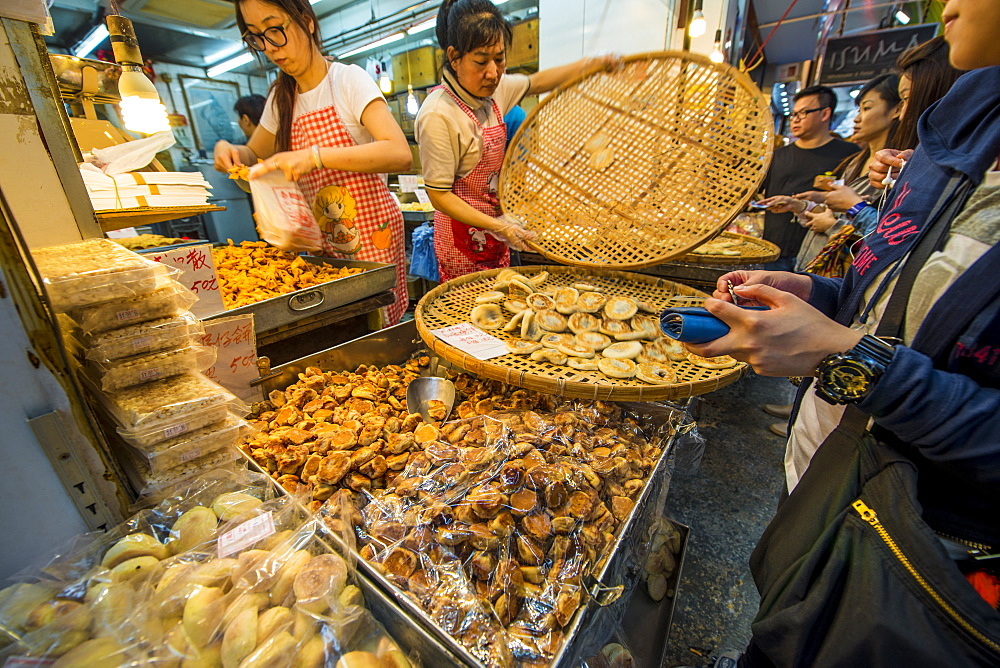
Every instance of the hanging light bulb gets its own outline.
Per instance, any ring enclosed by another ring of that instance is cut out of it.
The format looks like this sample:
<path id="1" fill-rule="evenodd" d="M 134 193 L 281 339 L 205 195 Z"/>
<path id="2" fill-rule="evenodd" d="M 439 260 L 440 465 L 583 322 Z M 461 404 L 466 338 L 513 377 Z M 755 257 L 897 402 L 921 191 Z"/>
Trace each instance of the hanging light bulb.
<path id="1" fill-rule="evenodd" d="M 706 33 L 707 25 L 702 9 L 702 0 L 697 0 L 695 4 L 695 9 L 690 25 L 689 23 L 688 34 L 691 37 L 698 37 Z"/>
<path id="2" fill-rule="evenodd" d="M 409 84 L 406 106 L 407 112 L 411 115 L 416 115 L 419 109 L 419 105 L 415 95 L 413 91 L 413 86 Z"/>
<path id="3" fill-rule="evenodd" d="M 379 79 L 379 88 L 383 93 L 388 94 L 392 92 L 393 84 L 387 73 L 383 71 Z"/>
<path id="4" fill-rule="evenodd" d="M 131 21 L 123 16 L 113 14 L 106 17 L 107 24 L 116 61 L 122 68 L 122 74 L 118 84 L 123 121 L 127 130 L 149 134 L 170 130 L 166 111 L 153 84 L 142 72 L 142 59 Z"/>
<path id="5" fill-rule="evenodd" d="M 709 58 L 712 62 L 721 63 L 724 61 L 724 55 L 721 49 L 721 42 L 722 32 L 720 28 L 716 32 L 713 51 L 710 53 Z"/>

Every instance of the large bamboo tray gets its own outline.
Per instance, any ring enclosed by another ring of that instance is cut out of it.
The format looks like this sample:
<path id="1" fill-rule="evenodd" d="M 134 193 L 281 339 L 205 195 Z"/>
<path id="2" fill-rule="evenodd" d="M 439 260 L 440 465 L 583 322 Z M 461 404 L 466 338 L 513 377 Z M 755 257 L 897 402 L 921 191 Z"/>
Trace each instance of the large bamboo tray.
<path id="1" fill-rule="evenodd" d="M 723 232 L 713 240 L 724 239 L 741 242 L 737 245 L 733 246 L 727 250 L 739 251 L 740 256 L 708 255 L 690 253 L 676 260 L 690 264 L 722 265 L 731 266 L 768 263 L 777 260 L 780 255 L 780 247 L 766 240 L 732 232 Z"/>
<path id="2" fill-rule="evenodd" d="M 503 211 L 521 220 L 540 237 L 529 244 L 534 250 L 561 264 L 594 267 L 639 268 L 658 264 L 683 255 L 724 228 L 756 192 L 771 162 L 773 126 L 768 99 L 745 73 L 688 52 L 661 52 L 627 56 L 618 72 L 591 71 L 561 87 L 533 109 L 511 141 L 501 172 L 499 191 Z M 613 161 L 607 166 L 596 159 L 603 146 L 612 151 Z"/>
<path id="3" fill-rule="evenodd" d="M 484 361 L 479 360 L 438 339 L 431 330 L 469 321 L 469 316 L 478 295 L 490 290 L 500 269 L 496 269 L 462 276 L 439 286 L 426 294 L 417 305 L 415 315 L 417 330 L 429 348 L 456 367 L 484 377 L 533 390 L 575 398 L 616 401 L 674 400 L 711 392 L 735 381 L 747 372 L 748 366 L 742 363 L 733 368 L 718 370 L 700 368 L 686 361 L 673 363 L 678 382 L 655 386 L 638 380 L 613 380 L 596 371 L 581 371 L 568 367 L 533 361 L 526 356 L 510 354 Z M 648 301 L 661 309 L 672 305 L 698 305 L 708 295 L 686 286 L 655 277 L 619 271 L 558 266 L 524 266 L 515 269 L 529 276 L 548 270 L 550 277 L 542 288 L 567 286 L 580 280 L 599 286 L 606 295 L 622 295 Z M 495 329 L 489 333 L 505 341 L 514 335 Z"/>

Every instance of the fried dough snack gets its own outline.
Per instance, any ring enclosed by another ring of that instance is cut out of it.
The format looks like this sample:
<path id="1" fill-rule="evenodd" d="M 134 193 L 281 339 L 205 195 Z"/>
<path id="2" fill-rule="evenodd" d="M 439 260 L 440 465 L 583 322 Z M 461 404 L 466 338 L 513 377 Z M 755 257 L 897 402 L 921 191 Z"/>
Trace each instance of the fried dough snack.
<path id="1" fill-rule="evenodd" d="M 213 258 L 217 269 L 223 301 L 226 309 L 233 309 L 362 272 L 361 268 L 348 267 L 336 268 L 311 263 L 296 254 L 282 251 L 263 242 L 242 242 L 238 247 L 230 240 L 229 245 L 213 248 Z"/>
<path id="2" fill-rule="evenodd" d="M 249 181 L 249 177 L 248 176 L 250 167 L 245 165 L 235 165 L 228 169 L 229 179 Z"/>

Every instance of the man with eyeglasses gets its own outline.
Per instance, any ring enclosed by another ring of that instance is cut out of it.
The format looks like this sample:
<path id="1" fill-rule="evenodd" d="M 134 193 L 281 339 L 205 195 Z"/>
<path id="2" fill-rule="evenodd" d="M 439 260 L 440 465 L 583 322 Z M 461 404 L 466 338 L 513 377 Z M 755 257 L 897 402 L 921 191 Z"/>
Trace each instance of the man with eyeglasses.
<path id="1" fill-rule="evenodd" d="M 836 106 L 836 95 L 829 87 L 813 86 L 804 89 L 795 96 L 793 111 L 790 118 L 790 128 L 797 141 L 775 151 L 769 171 L 763 185 L 766 196 L 791 195 L 813 189 L 813 180 L 815 176 L 834 169 L 842 160 L 858 151 L 858 145 L 837 138 L 831 134 L 830 127 Z M 775 213 L 766 210 L 764 237 L 781 248 L 780 258 L 765 268 L 773 270 L 792 270 L 798 252 L 807 230 L 796 221 L 792 213 Z"/>

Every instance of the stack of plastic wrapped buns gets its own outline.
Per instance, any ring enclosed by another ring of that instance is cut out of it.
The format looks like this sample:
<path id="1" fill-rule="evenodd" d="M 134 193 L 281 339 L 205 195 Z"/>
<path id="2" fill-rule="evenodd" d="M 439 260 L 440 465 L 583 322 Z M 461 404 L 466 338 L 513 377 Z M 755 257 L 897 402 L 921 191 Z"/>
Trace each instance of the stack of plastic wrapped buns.
<path id="1" fill-rule="evenodd" d="M 81 378 L 97 400 L 98 411 L 122 438 L 120 463 L 138 492 L 154 490 L 164 485 L 237 459 L 240 453 L 233 447 L 247 425 L 241 418 L 246 409 L 233 394 L 200 373 L 215 364 L 216 349 L 198 344 L 205 328 L 188 310 L 198 298 L 175 279 L 176 271 L 104 239 L 94 239 L 36 250 L 32 253 L 53 308 L 58 314 L 67 346 L 80 362 Z"/>

